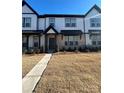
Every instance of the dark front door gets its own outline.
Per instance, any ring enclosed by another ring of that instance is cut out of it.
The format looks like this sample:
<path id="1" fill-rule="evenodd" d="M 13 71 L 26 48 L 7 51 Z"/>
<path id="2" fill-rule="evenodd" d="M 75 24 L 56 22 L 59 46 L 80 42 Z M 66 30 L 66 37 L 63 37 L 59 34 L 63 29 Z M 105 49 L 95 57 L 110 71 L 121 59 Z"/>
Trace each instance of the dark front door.
<path id="1" fill-rule="evenodd" d="M 55 38 L 49 38 L 49 50 L 51 51 L 55 51 L 55 45 L 56 41 L 55 43 Z"/>

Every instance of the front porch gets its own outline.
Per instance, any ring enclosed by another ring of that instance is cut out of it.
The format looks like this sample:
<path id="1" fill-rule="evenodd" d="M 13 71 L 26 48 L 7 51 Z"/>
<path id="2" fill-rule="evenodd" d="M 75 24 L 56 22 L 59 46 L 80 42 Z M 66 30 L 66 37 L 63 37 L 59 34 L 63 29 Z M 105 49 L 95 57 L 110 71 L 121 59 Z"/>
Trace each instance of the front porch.
<path id="1" fill-rule="evenodd" d="M 51 26 L 50 26 L 45 30 L 44 35 L 45 33 L 45 52 L 56 52 L 58 48 L 57 38 L 58 36 L 58 31 Z"/>
<path id="2" fill-rule="evenodd" d="M 37 31 L 31 30 L 25 30 L 27 31 L 23 31 L 22 36 L 22 52 L 27 52 L 27 51 L 32 53 L 35 49 L 38 53 L 38 51 L 41 52 L 42 51 L 43 53 L 43 48 L 42 44 L 43 46 L 42 42 L 43 44 L 42 40 L 43 36 L 42 31 L 39 31 L 35 30 Z"/>
<path id="3" fill-rule="evenodd" d="M 49 34 L 45 35 L 45 51 L 48 52 L 56 52 L 57 50 L 57 35 L 55 34 Z"/>

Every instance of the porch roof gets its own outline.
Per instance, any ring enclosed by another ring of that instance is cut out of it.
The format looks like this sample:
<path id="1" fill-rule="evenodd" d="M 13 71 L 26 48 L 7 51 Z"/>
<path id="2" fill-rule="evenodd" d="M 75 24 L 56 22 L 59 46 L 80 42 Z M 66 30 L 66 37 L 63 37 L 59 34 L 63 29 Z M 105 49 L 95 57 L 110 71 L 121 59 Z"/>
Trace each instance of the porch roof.
<path id="1" fill-rule="evenodd" d="M 80 30 L 61 30 L 61 34 L 66 35 L 78 35 L 82 34 L 82 31 Z"/>
<path id="2" fill-rule="evenodd" d="M 94 34 L 100 34 L 101 32 L 101 30 L 89 30 L 89 33 Z"/>
<path id="3" fill-rule="evenodd" d="M 22 34 L 42 34 L 43 32 L 43 30 L 22 30 Z"/>
<path id="4" fill-rule="evenodd" d="M 47 33 L 51 28 L 57 35 L 58 33 L 58 32 L 54 27 L 50 25 L 44 32 L 44 34 L 48 34 Z"/>

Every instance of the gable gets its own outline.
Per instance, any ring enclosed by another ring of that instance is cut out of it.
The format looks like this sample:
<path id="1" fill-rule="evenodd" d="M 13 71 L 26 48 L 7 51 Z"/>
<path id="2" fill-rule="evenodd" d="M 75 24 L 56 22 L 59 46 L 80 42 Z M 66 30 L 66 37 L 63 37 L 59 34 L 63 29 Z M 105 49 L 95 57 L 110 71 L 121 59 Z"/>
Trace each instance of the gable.
<path id="1" fill-rule="evenodd" d="M 54 33 L 56 32 L 52 30 L 54 29 L 50 29 L 50 31 L 49 29 L 47 33 Z"/>
<path id="2" fill-rule="evenodd" d="M 22 13 L 35 13 L 26 5 L 25 4 L 22 8 Z"/>
<path id="3" fill-rule="evenodd" d="M 86 17 L 89 17 L 94 16 L 100 14 L 95 8 L 93 9 L 88 13 Z"/>
<path id="4" fill-rule="evenodd" d="M 24 1 L 22 3 L 22 13 L 33 13 L 37 15 L 39 14 L 29 5 Z"/>
<path id="5" fill-rule="evenodd" d="M 58 34 L 58 32 L 54 27 L 50 26 L 44 31 L 44 34 L 53 34 L 51 33 L 55 34 Z"/>
<path id="6" fill-rule="evenodd" d="M 101 10 L 100 7 L 99 7 L 96 5 L 94 5 L 85 15 L 85 17 L 98 16 L 101 14 Z"/>

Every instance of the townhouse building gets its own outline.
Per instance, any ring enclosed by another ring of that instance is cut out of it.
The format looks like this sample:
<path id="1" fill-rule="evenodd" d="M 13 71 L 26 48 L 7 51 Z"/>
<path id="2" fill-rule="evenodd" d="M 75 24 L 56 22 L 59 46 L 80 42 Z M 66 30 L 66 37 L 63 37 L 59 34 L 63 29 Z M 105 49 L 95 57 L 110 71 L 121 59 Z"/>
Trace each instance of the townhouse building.
<path id="1" fill-rule="evenodd" d="M 22 48 L 25 49 L 32 49 L 36 48 L 40 49 L 44 52 L 57 51 L 64 49 L 77 49 L 82 48 L 85 46 L 89 46 L 100 47 L 101 45 L 101 9 L 96 5 L 93 6 L 87 13 L 83 15 L 73 14 L 46 14 L 40 15 L 25 1 L 23 1 L 22 4 Z"/>

